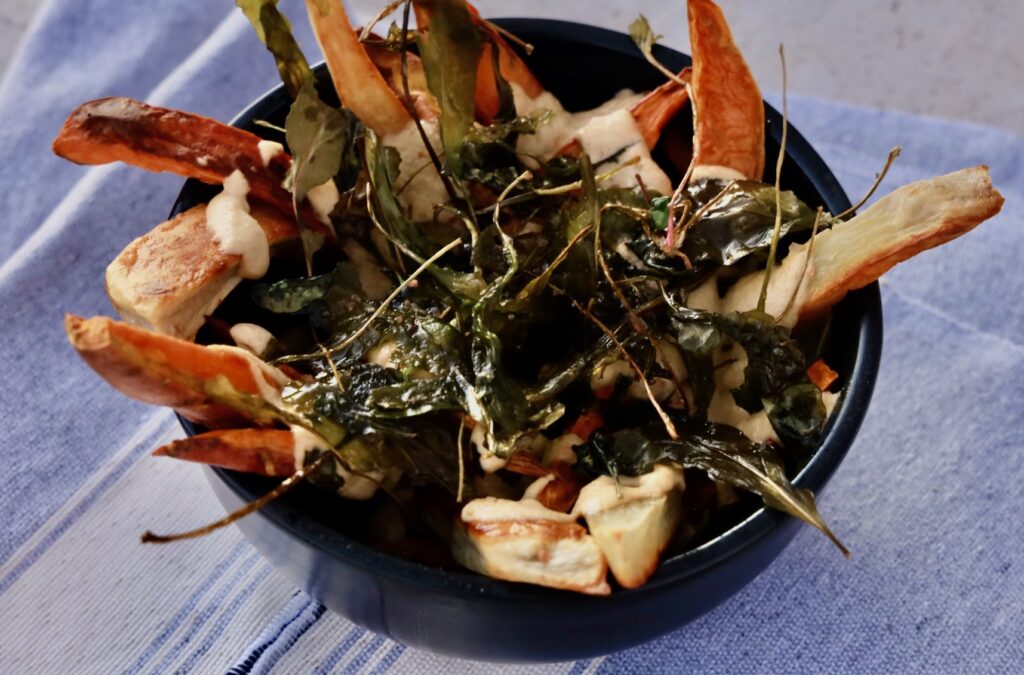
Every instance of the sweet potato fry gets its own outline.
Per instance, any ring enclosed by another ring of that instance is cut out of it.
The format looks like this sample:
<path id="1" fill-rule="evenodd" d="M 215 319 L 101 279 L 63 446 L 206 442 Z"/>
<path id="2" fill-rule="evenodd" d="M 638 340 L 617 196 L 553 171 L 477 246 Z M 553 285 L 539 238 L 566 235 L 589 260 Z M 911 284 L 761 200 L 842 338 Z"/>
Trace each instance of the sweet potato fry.
<path id="1" fill-rule="evenodd" d="M 729 169 L 748 179 L 761 180 L 764 172 L 764 110 L 761 93 L 748 67 L 734 42 L 728 25 L 719 7 L 710 0 L 687 0 L 688 16 L 693 63 L 692 80 L 695 114 L 694 146 L 695 150 L 694 177 L 698 177 L 709 170 L 720 173 L 722 168 Z"/>
<path id="2" fill-rule="evenodd" d="M 902 186 L 879 200 L 855 217 L 819 234 L 811 248 L 806 244 L 791 247 L 789 255 L 772 271 L 765 310 L 785 325 L 792 326 L 802 319 L 820 315 L 849 292 L 873 282 L 897 263 L 958 237 L 999 212 L 1005 199 L 992 186 L 987 167 L 979 166 Z M 765 272 L 757 272 L 740 279 L 724 298 L 724 312 L 743 311 L 756 307 Z"/>
<path id="3" fill-rule="evenodd" d="M 280 371 L 241 349 L 221 346 L 206 347 L 175 338 L 155 333 L 104 317 L 84 318 L 68 314 L 65 319 L 65 328 L 71 344 L 94 370 L 121 392 L 142 402 L 171 407 L 191 421 L 213 428 L 227 428 L 241 426 L 252 422 L 245 414 L 214 402 L 207 393 L 206 386 L 223 376 L 238 393 L 273 399 L 288 380 Z"/>
<path id="4" fill-rule="evenodd" d="M 826 391 L 838 377 L 838 373 L 830 368 L 823 359 L 817 359 L 807 370 L 808 376 L 812 383 L 822 391 Z"/>
<path id="5" fill-rule="evenodd" d="M 275 429 L 250 429 L 215 430 L 184 439 L 174 441 L 153 451 L 153 456 L 165 456 L 217 466 L 238 471 L 271 476 L 289 476 L 296 471 L 294 455 L 295 437 L 291 431 Z"/>
<path id="6" fill-rule="evenodd" d="M 206 205 L 198 205 L 166 222 L 129 244 L 108 267 L 106 273 L 106 289 L 111 302 L 124 320 L 134 325 L 190 341 L 210 314 L 241 280 L 239 273 L 240 256 L 221 252 L 206 223 Z M 271 247 L 298 239 L 299 231 L 294 221 L 277 210 L 254 200 L 251 205 L 251 213 L 264 230 Z"/>
<path id="7" fill-rule="evenodd" d="M 363 46 L 351 24 L 340 0 L 307 0 L 306 5 L 311 25 L 324 55 L 336 90 L 343 104 L 378 135 L 386 135 L 400 132 L 411 120 L 399 97 L 392 91 Z M 320 6 L 324 6 L 327 11 L 321 12 Z"/>
<path id="8" fill-rule="evenodd" d="M 536 78 L 523 60 L 514 49 L 494 26 L 484 20 L 474 6 L 467 2 L 467 7 L 478 28 L 488 36 L 488 41 L 484 44 L 478 64 L 476 83 L 476 116 L 478 121 L 486 125 L 492 123 L 500 108 L 500 98 L 495 79 L 493 47 L 498 48 L 498 67 L 505 80 L 520 87 L 526 95 L 534 99 L 545 91 L 544 87 Z M 428 30 L 435 0 L 414 0 L 414 7 L 418 28 L 422 31 Z"/>
<path id="9" fill-rule="evenodd" d="M 422 119 L 436 119 L 439 115 L 439 108 L 436 98 L 430 93 L 421 59 L 414 54 L 406 54 L 406 65 L 410 94 L 417 112 Z M 397 97 L 404 97 L 404 86 L 401 73 L 401 54 L 370 43 L 364 43 L 363 47 Z"/>
<path id="10" fill-rule="evenodd" d="M 219 184 L 236 169 L 245 175 L 253 195 L 288 212 L 291 208 L 291 196 L 281 185 L 292 160 L 286 153 L 277 154 L 265 167 L 258 146 L 259 136 L 200 115 L 152 106 L 129 98 L 103 98 L 83 104 L 71 113 L 53 144 L 55 154 L 75 163 L 93 165 L 120 161 L 155 172 L 166 171 L 212 184 Z"/>
<path id="11" fill-rule="evenodd" d="M 670 80 L 652 91 L 630 108 L 632 114 L 643 136 L 645 143 L 649 149 L 653 149 L 660 137 L 662 129 L 679 111 L 689 100 L 688 90 L 676 82 Z M 679 73 L 679 77 L 684 81 L 689 81 L 691 74 L 691 69 L 687 68 Z"/>

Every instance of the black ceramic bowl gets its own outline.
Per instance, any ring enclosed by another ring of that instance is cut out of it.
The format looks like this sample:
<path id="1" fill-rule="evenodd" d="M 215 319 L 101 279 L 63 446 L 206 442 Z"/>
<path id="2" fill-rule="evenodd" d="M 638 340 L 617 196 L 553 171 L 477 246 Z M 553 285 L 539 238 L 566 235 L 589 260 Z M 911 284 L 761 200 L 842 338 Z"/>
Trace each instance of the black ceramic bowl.
<path id="1" fill-rule="evenodd" d="M 777 512 L 761 509 L 711 541 L 664 561 L 645 586 L 599 598 L 506 582 L 471 573 L 429 567 L 387 555 L 354 541 L 342 531 L 346 517 L 358 517 L 358 505 L 336 506 L 328 513 L 308 495 L 292 493 L 237 523 L 241 530 L 266 558 L 325 606 L 357 623 L 406 644 L 466 658 L 496 661 L 554 661 L 606 654 L 642 643 L 682 626 L 730 597 L 767 567 L 804 525 Z M 496 22 L 536 46 L 529 63 L 539 78 L 570 109 L 592 108 L 625 87 L 643 91 L 663 83 L 663 78 L 645 62 L 626 35 L 579 24 L 548 20 L 512 19 Z M 864 417 L 878 368 L 882 338 L 881 304 L 877 284 L 849 295 L 834 311 L 829 363 L 841 374 L 844 392 L 819 450 L 792 483 L 819 493 L 848 450 Z M 806 201 L 838 214 L 850 204 L 830 170 L 802 137 L 790 127 L 782 183 Z M 211 483 L 224 505 L 232 510 L 268 490 L 268 479 L 222 470 L 210 470 Z M 252 120 L 283 121 L 289 101 L 281 86 L 251 105 L 232 123 L 259 132 Z M 174 214 L 210 197 L 210 187 L 189 181 L 174 206 Z M 766 157 L 777 156 L 782 117 L 767 106 Z M 656 54 L 672 70 L 689 65 L 689 57 L 662 47 Z M 321 66 L 322 85 L 330 86 Z M 822 555 L 836 554 L 822 546 Z"/>

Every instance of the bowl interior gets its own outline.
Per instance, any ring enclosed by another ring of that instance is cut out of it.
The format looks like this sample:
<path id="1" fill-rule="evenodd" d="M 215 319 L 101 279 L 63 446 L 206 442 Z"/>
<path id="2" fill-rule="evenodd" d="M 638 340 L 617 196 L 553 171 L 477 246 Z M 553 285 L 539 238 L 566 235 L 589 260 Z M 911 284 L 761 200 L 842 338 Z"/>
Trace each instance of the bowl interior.
<path id="1" fill-rule="evenodd" d="M 627 35 L 584 25 L 551 20 L 509 19 L 495 21 L 536 47 L 528 62 L 539 79 L 572 111 L 594 107 L 622 89 L 647 90 L 664 83 L 664 78 L 642 58 Z M 263 515 L 305 542 L 351 564 L 382 574 L 450 593 L 478 595 L 482 593 L 514 601 L 559 594 L 564 602 L 589 603 L 595 599 L 542 588 L 505 582 L 464 571 L 430 567 L 376 551 L 346 536 L 344 522 L 358 522 L 366 516 L 364 503 L 343 501 L 310 488 L 297 490 L 263 508 Z M 831 417 L 822 444 L 793 482 L 796 487 L 819 490 L 846 453 L 865 414 L 877 370 L 881 346 L 881 303 L 876 283 L 846 297 L 835 309 L 826 360 L 840 375 L 844 395 Z M 722 534 L 693 549 L 664 560 L 645 587 L 629 591 L 617 590 L 615 595 L 652 593 L 661 585 L 700 570 L 757 543 L 780 526 L 788 517 L 760 508 Z M 850 202 L 827 166 L 795 129 L 789 127 L 781 184 L 812 206 L 821 205 L 834 214 L 846 209 Z M 232 123 L 274 140 L 283 140 L 276 132 L 253 124 L 256 119 L 282 124 L 290 102 L 283 88 L 277 87 L 236 117 Z M 242 500 L 253 500 L 267 491 L 276 483 L 261 477 L 217 469 L 216 473 Z M 189 180 L 176 201 L 172 215 L 209 199 L 219 189 Z M 778 112 L 766 105 L 766 156 L 773 172 L 783 123 Z M 660 46 L 654 50 L 660 61 L 675 71 L 689 65 L 690 57 Z M 323 65 L 316 69 L 323 99 L 338 102 Z M 673 133 L 684 138 L 693 133 L 688 116 L 683 114 Z M 182 422 L 189 434 L 197 431 L 190 423 Z"/>

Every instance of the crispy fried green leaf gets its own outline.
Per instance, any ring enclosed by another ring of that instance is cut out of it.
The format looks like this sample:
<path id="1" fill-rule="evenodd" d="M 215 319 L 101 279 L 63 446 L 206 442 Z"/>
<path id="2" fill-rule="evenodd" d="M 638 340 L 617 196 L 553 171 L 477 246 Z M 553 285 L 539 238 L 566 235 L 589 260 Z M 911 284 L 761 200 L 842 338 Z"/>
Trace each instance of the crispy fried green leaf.
<path id="1" fill-rule="evenodd" d="M 276 7 L 278 0 L 236 0 L 236 4 L 242 11 L 253 26 L 259 39 L 273 55 L 282 80 L 292 98 L 296 98 L 303 85 L 311 76 L 309 65 L 293 35 L 290 22 Z"/>
<path id="2" fill-rule="evenodd" d="M 461 148 L 466 136 L 474 121 L 477 66 L 482 48 L 482 41 L 464 0 L 435 0 L 428 33 L 417 38 L 420 53 L 429 88 L 436 98 L 440 109 L 440 126 L 447 167 L 454 175 L 459 175 L 461 167 Z"/>
<path id="3" fill-rule="evenodd" d="M 638 475 L 649 472 L 656 463 L 666 461 L 706 471 L 712 478 L 759 495 L 767 506 L 782 511 L 819 529 L 848 557 L 849 552 L 827 526 L 818 511 L 811 491 L 794 488 L 785 475 L 783 463 L 771 447 L 750 441 L 739 430 L 726 425 L 693 422 L 680 429 L 680 440 L 665 439 L 663 428 L 656 426 L 622 431 L 609 435 L 598 434 L 587 444 L 577 449 L 580 465 L 595 473 L 611 475 Z"/>
<path id="4" fill-rule="evenodd" d="M 818 387 L 811 383 L 805 382 L 788 386 L 778 393 L 764 400 L 764 405 L 771 425 L 787 448 L 793 447 L 810 449 L 827 420 L 827 413 Z"/>
<path id="5" fill-rule="evenodd" d="M 341 296 L 363 296 L 356 269 L 351 264 L 342 262 L 331 273 L 312 277 L 287 279 L 269 284 L 254 284 L 250 292 L 254 302 L 260 307 L 274 313 L 289 314 L 303 311 L 315 302 L 324 298 L 333 288 Z"/>
<path id="6" fill-rule="evenodd" d="M 672 322 L 677 346 L 682 354 L 694 399 L 695 415 L 698 419 L 705 419 L 716 388 L 715 371 L 713 356 L 714 351 L 721 343 L 721 333 L 715 326 L 705 322 L 695 321 L 681 321 L 675 318 Z"/>
<path id="7" fill-rule="evenodd" d="M 323 102 L 317 93 L 314 82 L 311 78 L 303 84 L 286 118 L 286 139 L 293 157 L 291 187 L 297 201 L 301 203 L 311 189 L 331 180 L 340 170 L 344 153 L 353 140 L 356 122 L 353 115 L 346 110 L 333 107 Z"/>
<path id="8" fill-rule="evenodd" d="M 601 222 L 600 200 L 596 187 L 594 171 L 588 155 L 583 153 L 578 164 L 583 189 L 579 199 L 567 202 L 563 208 L 558 221 L 561 225 L 560 232 L 563 245 L 568 246 L 583 231 L 588 228 L 596 228 Z M 598 276 L 592 246 L 577 245 L 572 248 L 564 265 L 560 266 L 556 276 L 558 285 L 578 297 L 588 297 L 594 294 Z M 593 241 L 593 237 L 587 237 L 587 241 Z"/>
<path id="9" fill-rule="evenodd" d="M 782 440 L 787 456 L 797 462 L 814 444 L 827 418 L 819 390 L 810 381 L 806 371 L 807 359 L 786 328 L 775 324 L 772 317 L 755 311 L 723 315 L 680 307 L 673 303 L 671 307 L 673 329 L 690 373 L 695 395 L 710 400 L 714 385 L 706 380 L 710 358 L 705 349 L 713 349 L 725 335 L 742 347 L 747 357 L 743 384 L 732 391 L 736 403 L 750 413 L 765 409 L 773 428 Z M 707 407 L 698 405 L 698 409 L 703 415 Z"/>
<path id="10" fill-rule="evenodd" d="M 628 31 L 631 38 L 636 45 L 645 56 L 650 53 L 655 43 L 664 36 L 655 34 L 646 17 L 641 14 L 629 25 Z"/>
<path id="11" fill-rule="evenodd" d="M 764 400 L 777 398 L 790 385 L 810 383 L 806 372 L 806 360 L 798 344 L 790 336 L 787 328 L 775 324 L 770 316 L 754 312 L 740 314 L 715 315 L 714 321 L 718 327 L 743 347 L 748 360 L 743 384 L 732 392 L 736 402 L 750 413 L 762 409 Z"/>
<path id="12" fill-rule="evenodd" d="M 679 85 L 686 86 L 683 81 L 659 62 L 653 55 L 653 47 L 663 36 L 654 33 L 646 17 L 642 14 L 629 25 L 628 31 L 631 38 L 648 62 L 670 79 L 676 81 Z"/>
<path id="13" fill-rule="evenodd" d="M 371 132 L 367 131 L 364 141 L 365 159 L 371 192 L 371 197 L 377 221 L 389 238 L 407 255 L 421 264 L 439 248 L 425 236 L 422 230 L 406 217 L 397 199 L 393 185 L 394 174 L 390 169 L 394 167 L 397 156 L 392 149 L 382 145 Z M 427 270 L 438 282 L 461 300 L 473 301 L 480 297 L 484 285 L 483 281 L 473 274 L 451 270 L 439 264 L 433 264 Z"/>
<path id="14" fill-rule="evenodd" d="M 312 256 L 323 243 L 323 234 L 311 229 L 302 216 L 300 206 L 311 189 L 334 179 L 341 169 L 344 157 L 350 153 L 358 127 L 358 122 L 352 113 L 345 109 L 332 108 L 322 101 L 316 91 L 314 79 L 308 78 L 299 91 L 286 118 L 286 139 L 292 154 L 293 160 L 288 179 L 289 187 L 292 193 L 295 215 L 300 227 L 301 238 L 308 272 L 312 274 Z"/>
<path id="15" fill-rule="evenodd" d="M 760 260 L 764 258 L 772 240 L 776 214 L 775 191 L 773 186 L 754 181 L 736 181 L 726 189 L 726 184 L 720 181 L 709 180 L 695 183 L 688 192 L 694 199 L 696 208 L 714 198 L 724 189 L 726 190 L 686 233 L 682 250 L 694 265 L 704 267 L 731 266 L 750 255 L 758 255 Z M 789 191 L 780 192 L 782 219 L 781 237 L 800 231 L 810 231 L 814 223 L 816 212 Z"/>

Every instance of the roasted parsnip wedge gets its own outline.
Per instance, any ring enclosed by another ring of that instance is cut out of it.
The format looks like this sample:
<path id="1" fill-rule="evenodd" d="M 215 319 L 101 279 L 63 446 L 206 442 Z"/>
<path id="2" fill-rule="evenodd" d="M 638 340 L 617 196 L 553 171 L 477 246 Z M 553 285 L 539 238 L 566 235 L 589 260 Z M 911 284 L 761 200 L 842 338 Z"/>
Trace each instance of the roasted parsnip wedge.
<path id="1" fill-rule="evenodd" d="M 106 289 L 112 304 L 124 320 L 131 324 L 190 341 L 209 315 L 241 280 L 239 269 L 241 256 L 222 252 L 206 224 L 206 205 L 199 205 L 180 214 L 130 243 L 109 265 L 106 272 Z M 252 201 L 251 214 L 263 229 L 271 248 L 299 239 L 299 231 L 293 219 L 285 216 L 277 209 Z"/>
<path id="2" fill-rule="evenodd" d="M 634 478 L 620 477 L 618 487 L 611 476 L 602 476 L 583 487 L 573 513 L 584 516 L 591 535 L 603 554 L 616 580 L 625 588 L 640 587 L 656 570 L 660 555 L 674 535 L 681 517 L 681 497 L 685 485 L 682 469 L 673 466 L 657 465 L 651 473 Z"/>
<path id="3" fill-rule="evenodd" d="M 224 346 L 206 347 L 172 337 L 155 333 L 104 317 L 84 318 L 68 314 L 65 319 L 65 329 L 72 345 L 89 365 L 110 384 L 126 395 L 142 402 L 171 407 L 191 421 L 212 428 L 238 427 L 254 421 L 251 416 L 214 401 L 208 390 L 223 380 L 236 392 L 276 403 L 281 389 L 289 380 L 283 373 L 240 348 Z"/>
<path id="4" fill-rule="evenodd" d="M 452 544 L 453 555 L 459 563 L 470 569 L 496 578 L 597 595 L 605 595 L 611 592 L 606 580 L 607 565 L 595 541 L 573 516 L 548 509 L 533 499 L 514 501 L 487 497 L 471 501 L 464 507 Z"/>
<path id="5" fill-rule="evenodd" d="M 783 325 L 792 326 L 802 319 L 819 315 L 852 291 L 873 282 L 896 264 L 962 235 L 1000 211 L 1004 198 L 992 185 L 987 167 L 979 166 L 901 186 L 848 221 L 837 223 L 830 229 L 817 235 L 812 247 L 808 244 L 793 246 L 787 256 L 772 272 L 765 309 Z M 742 278 L 724 297 L 722 312 L 743 311 L 757 307 L 764 271 Z"/>

